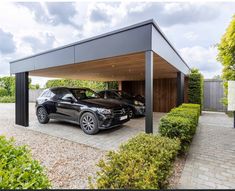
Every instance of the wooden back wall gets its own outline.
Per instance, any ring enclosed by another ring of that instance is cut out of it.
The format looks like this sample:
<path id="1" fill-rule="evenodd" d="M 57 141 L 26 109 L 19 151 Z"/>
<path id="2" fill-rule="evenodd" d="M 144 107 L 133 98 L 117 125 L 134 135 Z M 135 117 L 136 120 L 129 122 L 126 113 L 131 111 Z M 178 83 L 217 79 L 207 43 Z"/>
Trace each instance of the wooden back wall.
<path id="1" fill-rule="evenodd" d="M 172 108 L 176 107 L 177 91 L 177 86 L 176 79 L 174 78 L 171 78 L 167 79 L 154 79 L 153 88 L 153 108 L 154 112 L 169 112 Z M 137 94 L 144 96 L 145 94 L 145 82 L 143 81 L 123 81 L 122 84 L 122 90 L 123 90 L 133 95 L 139 95 Z M 185 80 L 185 102 L 188 102 L 187 90 L 188 88 L 187 77 Z"/>

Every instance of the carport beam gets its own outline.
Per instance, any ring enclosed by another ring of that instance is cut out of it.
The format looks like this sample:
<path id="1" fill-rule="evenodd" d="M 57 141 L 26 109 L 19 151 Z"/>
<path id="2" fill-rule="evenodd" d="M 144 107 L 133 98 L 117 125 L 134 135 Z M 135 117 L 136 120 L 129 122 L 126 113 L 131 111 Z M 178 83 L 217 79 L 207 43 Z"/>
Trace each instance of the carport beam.
<path id="1" fill-rule="evenodd" d="M 29 84 L 28 76 L 28 72 L 23 72 L 21 73 L 16 73 L 16 91 L 15 95 L 16 99 L 15 108 L 15 122 L 18 126 L 19 125 L 27 127 L 29 124 L 29 96 L 29 92 L 28 88 Z"/>
<path id="2" fill-rule="evenodd" d="M 146 107 L 145 116 L 145 132 L 148 133 L 153 133 L 153 52 L 151 51 L 146 51 L 145 54 L 145 109 Z"/>
<path id="3" fill-rule="evenodd" d="M 184 101 L 184 74 L 182 72 L 178 72 L 177 75 L 177 106 L 181 105 Z"/>

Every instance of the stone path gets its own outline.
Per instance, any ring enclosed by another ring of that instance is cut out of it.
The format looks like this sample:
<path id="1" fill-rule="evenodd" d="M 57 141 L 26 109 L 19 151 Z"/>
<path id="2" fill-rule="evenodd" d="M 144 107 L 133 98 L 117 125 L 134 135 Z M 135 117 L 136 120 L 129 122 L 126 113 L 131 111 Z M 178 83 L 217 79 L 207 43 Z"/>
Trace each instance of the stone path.
<path id="1" fill-rule="evenodd" d="M 204 189 L 235 188 L 235 129 L 232 128 L 233 124 L 233 119 L 228 117 L 223 113 L 207 112 L 203 112 L 203 114 L 200 118 L 199 126 L 190 149 L 182 175 L 180 181 L 178 188 L 191 189 L 197 189 L 199 188 Z"/>

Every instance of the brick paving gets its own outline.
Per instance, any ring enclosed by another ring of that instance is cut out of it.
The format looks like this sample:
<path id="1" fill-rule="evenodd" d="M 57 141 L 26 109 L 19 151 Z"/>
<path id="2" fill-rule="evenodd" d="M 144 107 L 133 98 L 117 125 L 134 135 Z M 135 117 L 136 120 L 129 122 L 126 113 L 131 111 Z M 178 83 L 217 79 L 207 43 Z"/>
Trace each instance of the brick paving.
<path id="1" fill-rule="evenodd" d="M 94 135 L 89 135 L 85 134 L 77 124 L 73 124 L 54 120 L 50 120 L 49 124 L 40 124 L 37 119 L 35 113 L 35 104 L 31 103 L 29 106 L 29 111 L 30 115 L 29 122 L 29 126 L 27 129 L 40 132 L 52 136 L 61 138 L 88 146 L 106 151 L 115 149 L 114 150 L 118 148 L 120 144 L 125 142 L 132 137 L 140 133 L 145 131 L 145 122 L 144 117 L 141 117 L 133 119 L 121 126 L 117 127 L 107 130 L 101 130 L 98 134 Z M 153 120 L 154 126 L 154 133 L 158 133 L 158 127 L 159 119 L 166 113 L 160 113 L 158 112 L 153 114 L 154 118 Z M 16 127 L 25 129 L 25 127 L 18 126 Z M 13 114 L 12 118 L 15 115 Z"/>
<path id="2" fill-rule="evenodd" d="M 233 126 L 233 119 L 228 117 L 224 113 L 208 112 L 204 112 L 200 118 L 199 126 L 196 134 L 192 143 L 180 181 L 178 188 L 193 189 L 218 189 L 235 188 L 235 129 L 231 126 Z"/>

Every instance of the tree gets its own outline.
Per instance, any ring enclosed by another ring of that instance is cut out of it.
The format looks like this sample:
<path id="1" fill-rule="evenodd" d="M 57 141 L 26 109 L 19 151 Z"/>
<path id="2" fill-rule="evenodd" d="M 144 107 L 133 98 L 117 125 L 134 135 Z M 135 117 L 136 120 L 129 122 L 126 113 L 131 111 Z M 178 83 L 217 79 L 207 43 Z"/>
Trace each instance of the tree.
<path id="1" fill-rule="evenodd" d="M 223 65 L 222 78 L 227 81 L 228 80 L 235 80 L 235 71 L 233 65 L 234 67 L 235 61 L 235 15 L 234 15 L 225 33 L 222 37 L 220 42 L 218 45 L 218 51 L 217 60 Z M 226 97 L 223 99 L 223 103 L 227 103 L 226 99 L 227 95 L 227 82 L 224 82 L 225 92 Z"/>
<path id="2" fill-rule="evenodd" d="M 15 77 L 11 76 L 6 76 L 8 77 L 4 77 L 0 78 L 0 87 L 4 88 L 6 91 L 8 96 L 14 96 L 15 90 Z"/>

